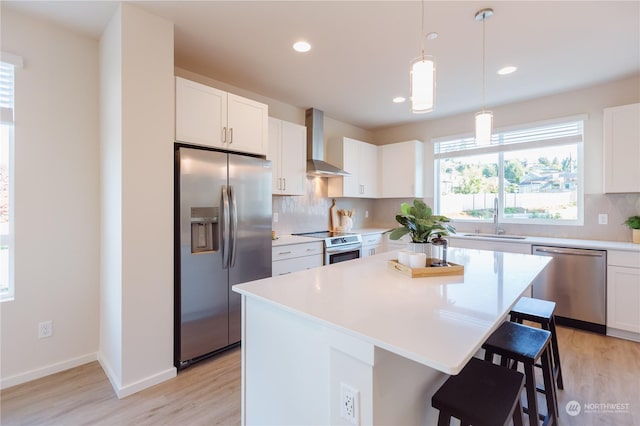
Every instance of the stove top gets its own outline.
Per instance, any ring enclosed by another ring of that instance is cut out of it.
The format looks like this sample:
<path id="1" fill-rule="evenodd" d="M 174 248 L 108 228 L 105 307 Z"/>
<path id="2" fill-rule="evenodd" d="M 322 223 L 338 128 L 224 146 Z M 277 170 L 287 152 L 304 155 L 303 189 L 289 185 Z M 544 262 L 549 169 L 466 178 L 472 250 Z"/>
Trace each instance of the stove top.
<path id="1" fill-rule="evenodd" d="M 292 235 L 323 239 L 324 241 L 325 248 L 336 247 L 345 245 L 360 244 L 362 243 L 362 238 L 360 234 L 352 233 L 345 233 L 333 231 L 317 231 L 319 232 L 297 233 Z"/>
<path id="2" fill-rule="evenodd" d="M 344 233 L 337 231 L 318 231 L 314 232 L 302 233 L 297 233 L 291 235 L 310 237 L 313 238 L 329 238 L 350 235 L 357 235 L 359 234 L 351 233 Z"/>

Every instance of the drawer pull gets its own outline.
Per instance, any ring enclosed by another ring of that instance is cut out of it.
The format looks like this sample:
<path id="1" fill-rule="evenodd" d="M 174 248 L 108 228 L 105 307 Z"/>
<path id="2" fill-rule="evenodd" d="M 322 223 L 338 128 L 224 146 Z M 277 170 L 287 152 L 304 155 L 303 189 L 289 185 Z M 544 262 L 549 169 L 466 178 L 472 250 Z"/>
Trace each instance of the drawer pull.
<path id="1" fill-rule="evenodd" d="M 287 251 L 285 252 L 281 252 L 277 253 L 280 255 L 289 254 L 293 253 L 291 251 Z"/>

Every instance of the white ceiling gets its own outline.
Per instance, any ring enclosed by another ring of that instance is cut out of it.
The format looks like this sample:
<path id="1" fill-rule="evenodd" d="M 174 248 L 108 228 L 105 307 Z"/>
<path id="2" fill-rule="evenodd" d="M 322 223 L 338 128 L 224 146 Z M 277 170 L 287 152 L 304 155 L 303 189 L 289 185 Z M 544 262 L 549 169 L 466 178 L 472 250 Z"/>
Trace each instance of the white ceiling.
<path id="1" fill-rule="evenodd" d="M 421 52 L 420 1 L 151 1 L 133 2 L 141 8 L 175 23 L 175 62 L 177 66 L 301 108 L 314 107 L 321 109 L 330 117 L 372 130 L 377 128 L 478 110 L 481 106 L 482 72 L 482 24 L 474 20 L 475 12 L 486 7 L 494 8 L 494 15 L 486 23 L 486 59 L 487 63 L 486 108 L 605 82 L 640 73 L 640 1 L 481 1 L 425 1 L 425 33 L 438 32 L 437 40 L 424 40 L 426 53 L 435 56 L 437 67 L 436 110 L 428 114 L 412 115 L 409 103 L 395 104 L 391 101 L 394 96 L 409 97 L 409 62 Z M 3 1 L 1 6 L 41 16 L 97 38 L 105 27 L 118 3 L 107 1 Z M 295 53 L 290 46 L 300 38 L 312 43 L 312 50 L 305 54 Z M 516 65 L 519 71 L 507 76 L 497 76 L 496 71 L 504 65 Z"/>

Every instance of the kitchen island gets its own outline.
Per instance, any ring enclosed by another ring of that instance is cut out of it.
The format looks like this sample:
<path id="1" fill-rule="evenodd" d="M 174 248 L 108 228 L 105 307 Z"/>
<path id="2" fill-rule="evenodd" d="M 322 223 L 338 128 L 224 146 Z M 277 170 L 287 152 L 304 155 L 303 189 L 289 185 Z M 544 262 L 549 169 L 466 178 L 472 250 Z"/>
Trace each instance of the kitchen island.
<path id="1" fill-rule="evenodd" d="M 437 411 L 430 407 L 430 397 L 450 374 L 457 374 L 505 318 L 512 306 L 549 262 L 549 258 L 527 255 L 464 249 L 449 249 L 449 261 L 464 265 L 464 275 L 418 278 L 410 278 L 388 267 L 388 260 L 396 258 L 396 253 L 392 252 L 234 286 L 242 296 L 242 424 L 436 424 Z M 345 384 L 355 394 L 357 422 L 349 422 L 341 412 L 341 393 Z"/>

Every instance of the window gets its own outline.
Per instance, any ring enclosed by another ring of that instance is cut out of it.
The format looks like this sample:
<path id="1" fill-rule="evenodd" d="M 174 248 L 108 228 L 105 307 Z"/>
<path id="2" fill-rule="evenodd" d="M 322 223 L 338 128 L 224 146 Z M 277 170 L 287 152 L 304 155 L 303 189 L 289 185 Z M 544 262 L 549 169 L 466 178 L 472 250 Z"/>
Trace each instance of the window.
<path id="1" fill-rule="evenodd" d="M 0 65 L 0 300 L 10 300 L 14 298 L 13 271 L 13 162 L 14 126 L 14 70 L 16 65 L 21 65 L 21 58 L 3 53 Z"/>
<path id="2" fill-rule="evenodd" d="M 575 117 L 561 121 L 535 124 L 494 133 L 490 145 L 482 147 L 477 146 L 473 137 L 441 138 L 434 141 L 436 195 L 435 200 L 436 212 L 456 220 L 479 221 L 493 220 L 496 201 L 498 206 L 498 219 L 503 223 L 583 225 L 583 172 L 582 168 L 583 124 L 585 117 Z"/>

